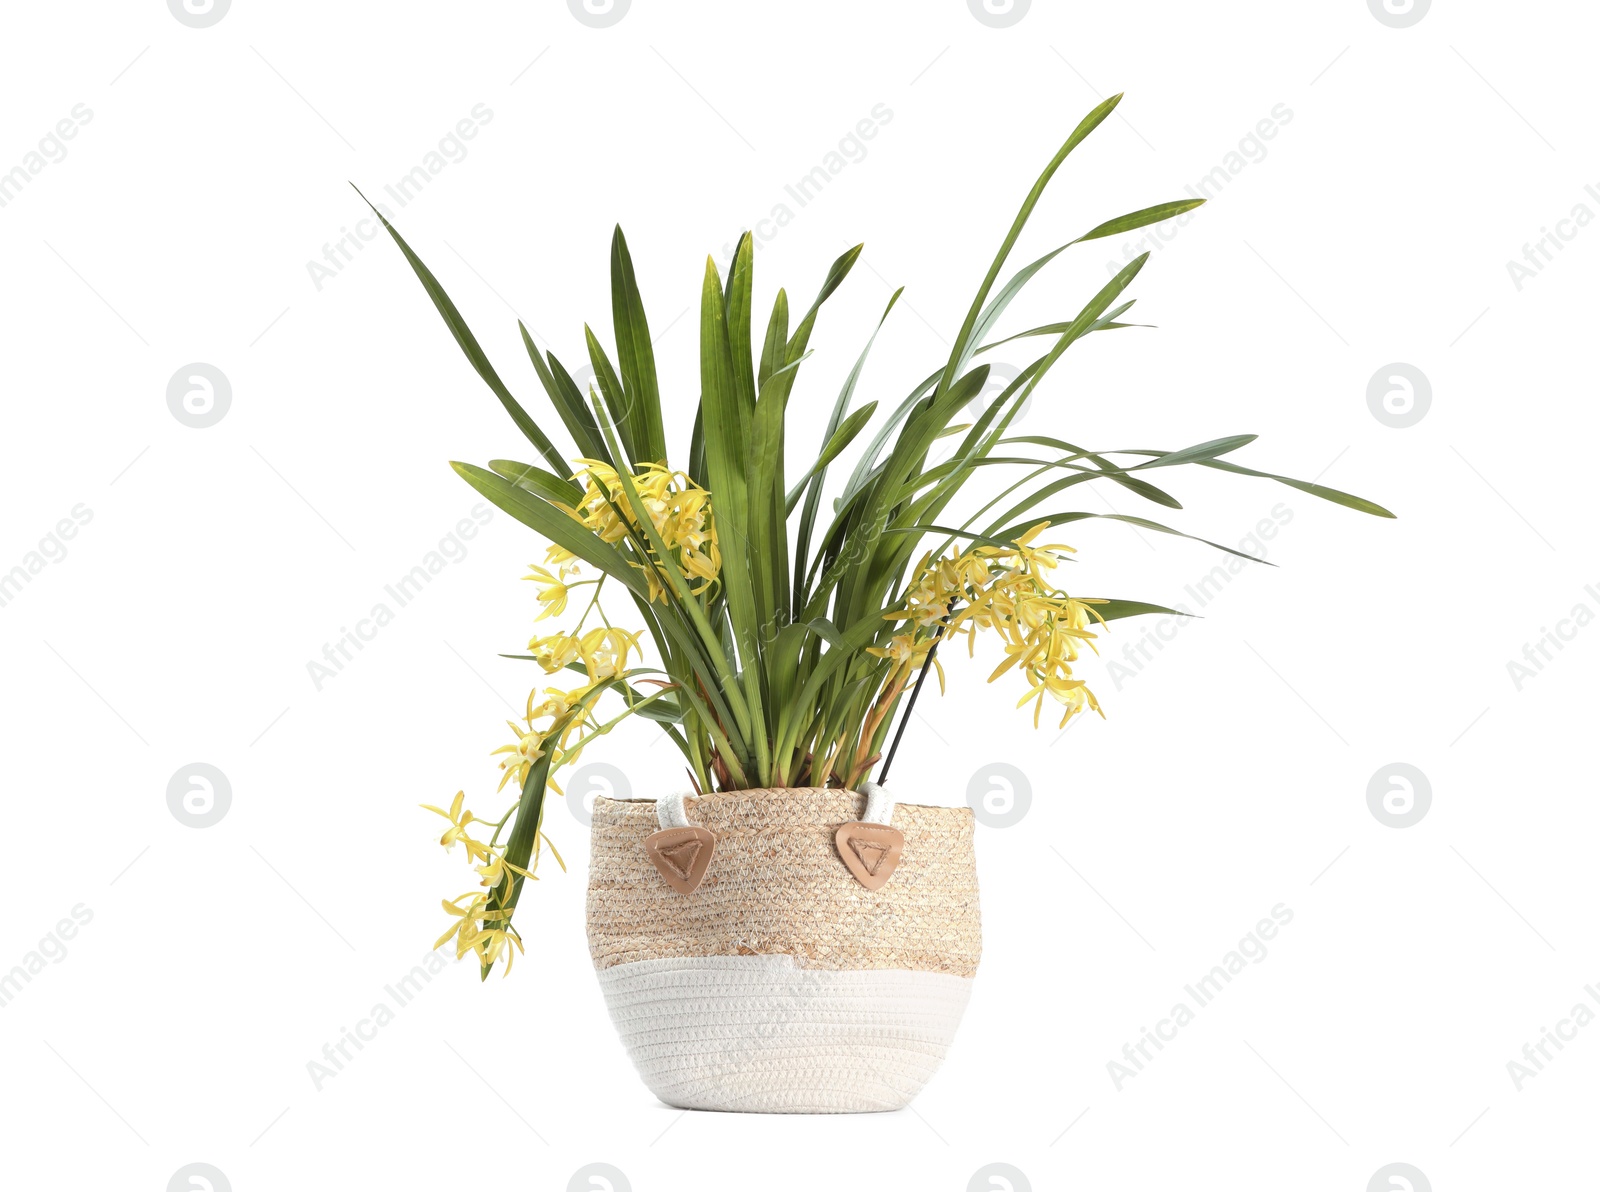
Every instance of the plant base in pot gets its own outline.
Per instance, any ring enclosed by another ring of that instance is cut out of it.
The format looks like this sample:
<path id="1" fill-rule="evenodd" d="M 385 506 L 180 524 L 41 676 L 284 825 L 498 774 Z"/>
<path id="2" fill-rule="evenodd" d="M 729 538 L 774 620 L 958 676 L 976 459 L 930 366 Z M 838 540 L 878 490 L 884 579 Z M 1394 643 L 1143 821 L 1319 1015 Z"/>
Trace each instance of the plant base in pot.
<path id="1" fill-rule="evenodd" d="M 897 864 L 877 891 L 866 888 L 839 854 L 838 830 L 867 816 L 867 796 L 843 789 L 798 788 L 726 792 L 681 800 L 687 821 L 715 835 L 713 854 L 698 886 L 687 895 L 670 885 L 647 855 L 645 840 L 665 828 L 658 803 L 599 799 L 594 804 L 587 914 L 590 949 L 613 1022 L 647 1086 L 666 1103 L 683 1108 L 760 1112 L 863 1112 L 899 1109 L 911 1101 L 942 1062 L 965 1008 L 982 949 L 971 810 L 903 804 L 892 807 L 892 825 L 905 840 Z"/>

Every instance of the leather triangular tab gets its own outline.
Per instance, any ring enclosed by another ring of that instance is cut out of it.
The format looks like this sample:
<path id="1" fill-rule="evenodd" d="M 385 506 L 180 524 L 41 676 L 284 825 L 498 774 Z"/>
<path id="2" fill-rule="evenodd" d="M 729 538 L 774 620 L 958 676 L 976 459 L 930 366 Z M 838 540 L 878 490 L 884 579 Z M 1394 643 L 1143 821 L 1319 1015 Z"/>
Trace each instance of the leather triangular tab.
<path id="1" fill-rule="evenodd" d="M 852 874 L 865 889 L 875 892 L 887 882 L 900 861 L 904 840 L 901 831 L 887 825 L 858 822 L 842 824 L 836 833 L 836 843 L 840 856 Z"/>
<path id="2" fill-rule="evenodd" d="M 697 826 L 659 830 L 645 839 L 644 847 L 652 863 L 671 887 L 685 895 L 690 894 L 702 883 L 714 855 L 715 837 L 709 830 Z"/>
<path id="3" fill-rule="evenodd" d="M 858 839 L 851 839 L 850 845 L 862 862 L 863 866 L 869 874 L 875 875 L 888 851 L 886 846 Z"/>
<path id="4" fill-rule="evenodd" d="M 704 846 L 698 838 L 667 846 L 658 850 L 658 856 L 672 867 L 679 878 L 687 880 L 696 859 Z"/>

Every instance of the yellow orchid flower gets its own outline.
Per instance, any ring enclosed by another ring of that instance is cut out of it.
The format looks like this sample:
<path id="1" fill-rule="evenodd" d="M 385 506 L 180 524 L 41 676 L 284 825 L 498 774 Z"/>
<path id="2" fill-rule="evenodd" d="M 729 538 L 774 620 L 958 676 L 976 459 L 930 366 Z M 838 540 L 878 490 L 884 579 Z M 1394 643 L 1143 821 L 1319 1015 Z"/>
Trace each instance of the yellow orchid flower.
<path id="1" fill-rule="evenodd" d="M 545 751 L 542 747 L 544 738 L 539 731 L 522 729 L 515 722 L 507 721 L 508 727 L 519 737 L 516 743 L 506 745 L 492 751 L 491 756 L 502 754 L 510 755 L 499 764 L 504 774 L 497 790 L 502 790 L 507 783 L 515 777 L 520 786 L 526 782 L 527 776 L 533 765 L 545 756 Z"/>
<path id="2" fill-rule="evenodd" d="M 469 858 L 480 856 L 488 857 L 486 846 L 470 837 L 466 830 L 474 820 L 473 812 L 463 811 L 464 791 L 458 791 L 448 811 L 433 805 L 425 804 L 418 805 L 447 819 L 451 825 L 440 838 L 439 842 L 448 852 L 453 850 L 456 843 L 463 843 Z"/>
<path id="3" fill-rule="evenodd" d="M 535 618 L 536 622 L 565 611 L 568 599 L 569 589 L 560 577 L 537 565 L 529 564 L 530 574 L 523 577 L 524 580 L 536 582 L 541 585 L 537 598 L 544 607 L 543 611 Z"/>
<path id="4" fill-rule="evenodd" d="M 662 584 L 657 571 L 653 568 L 647 568 L 640 564 L 633 564 L 633 566 L 644 574 L 648 586 L 647 601 L 653 603 L 659 599 L 663 604 L 668 603 L 668 595 L 667 588 Z"/>
<path id="5" fill-rule="evenodd" d="M 507 872 L 525 877 L 533 876 L 529 872 L 508 861 L 502 852 L 496 852 L 491 854 L 487 864 L 476 868 L 483 879 L 481 884 L 492 889 L 499 886 L 502 880 L 506 880 Z M 512 891 L 512 886 L 508 885 L 506 893 L 508 898 Z M 516 878 L 509 879 L 514 884 Z"/>
<path id="6" fill-rule="evenodd" d="M 491 889 L 499 886 L 506 875 L 506 866 L 503 855 L 495 852 L 486 865 L 476 867 L 483 880 L 480 884 Z"/>
<path id="7" fill-rule="evenodd" d="M 898 634 L 890 639 L 888 647 L 866 647 L 866 653 L 893 661 L 897 667 L 913 664 L 924 658 L 936 639 L 929 637 L 917 643 L 910 634 Z"/>
<path id="8" fill-rule="evenodd" d="M 508 928 L 497 927 L 482 931 L 475 939 L 473 946 L 478 952 L 481 962 L 486 966 L 492 966 L 503 953 L 506 958 L 506 964 L 502 972 L 502 977 L 509 975 L 514 962 L 514 954 L 524 950 L 519 936 Z"/>
<path id="9" fill-rule="evenodd" d="M 620 676 L 627 668 L 629 653 L 640 651 L 639 639 L 643 631 L 629 633 L 617 628 L 607 627 L 589 630 L 578 641 L 579 655 L 588 672 L 591 683 Z"/>
<path id="10" fill-rule="evenodd" d="M 525 718 L 530 724 L 535 720 L 547 717 L 559 719 L 583 702 L 593 689 L 589 684 L 567 691 L 553 687 L 544 688 L 544 693 L 547 698 L 535 707 L 533 700 L 538 690 L 530 691 Z"/>
<path id="11" fill-rule="evenodd" d="M 453 900 L 440 900 L 443 909 L 458 920 L 432 945 L 436 950 L 453 937 L 457 940 L 457 955 L 458 959 L 475 946 L 478 938 L 483 932 L 482 923 L 507 918 L 511 912 L 505 910 L 491 911 L 487 910 L 487 895 L 474 891 L 459 896 Z M 463 900 L 469 900 L 465 907 L 459 905 Z"/>
<path id="12" fill-rule="evenodd" d="M 533 639 L 528 642 L 528 649 L 533 652 L 538 663 L 547 674 L 553 674 L 578 661 L 581 655 L 581 642 L 576 638 L 560 633 Z"/>

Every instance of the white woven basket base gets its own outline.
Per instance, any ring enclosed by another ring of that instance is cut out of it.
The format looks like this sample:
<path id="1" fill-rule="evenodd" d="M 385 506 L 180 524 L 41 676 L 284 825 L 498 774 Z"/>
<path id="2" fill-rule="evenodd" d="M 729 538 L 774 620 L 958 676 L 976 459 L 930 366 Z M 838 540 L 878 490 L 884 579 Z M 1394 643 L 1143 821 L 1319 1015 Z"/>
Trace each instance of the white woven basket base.
<path id="1" fill-rule="evenodd" d="M 797 968 L 789 955 L 653 959 L 617 965 L 597 972 L 613 1022 L 645 1084 L 663 1101 L 675 1107 L 731 1111 L 811 1113 L 889 1111 L 907 1106 L 942 1062 L 968 1002 L 972 979 L 948 974 L 895 969 L 831 970 Z"/>

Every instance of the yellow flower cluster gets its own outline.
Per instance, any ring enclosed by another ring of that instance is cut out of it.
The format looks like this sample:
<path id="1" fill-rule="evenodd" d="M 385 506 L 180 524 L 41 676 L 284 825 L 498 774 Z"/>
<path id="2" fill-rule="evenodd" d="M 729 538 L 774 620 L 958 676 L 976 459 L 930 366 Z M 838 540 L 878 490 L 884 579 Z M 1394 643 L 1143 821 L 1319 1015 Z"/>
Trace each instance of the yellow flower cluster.
<path id="1" fill-rule="evenodd" d="M 898 663 L 887 683 L 903 682 L 906 672 L 924 663 L 929 648 L 944 636 L 967 633 L 972 654 L 978 629 L 997 631 L 1005 644 L 1006 659 L 989 676 L 990 683 L 1017 666 L 1030 685 L 1017 706 L 1033 702 L 1036 727 L 1047 695 L 1066 707 L 1061 726 L 1086 708 L 1103 714 L 1092 691 L 1071 672 L 1082 642 L 1093 648 L 1094 601 L 1073 598 L 1051 586 L 1046 576 L 1058 565 L 1057 552 L 1074 549 L 1062 544 L 1035 545 L 1034 541 L 1049 523 L 1043 521 L 1020 536 L 1015 547 L 977 546 L 936 559 L 925 555 L 906 594 L 905 607 L 885 614 L 886 619 L 909 623 L 909 631 L 895 635 L 887 648 L 869 648 L 869 652 Z"/>
<path id="2" fill-rule="evenodd" d="M 518 875 L 526 879 L 534 875 L 504 859 L 505 848 L 474 839 L 468 830 L 475 821 L 473 813 L 463 808 L 464 792 L 457 792 L 449 810 L 426 804 L 421 805 L 450 822 L 439 842 L 450 852 L 458 843 L 464 846 L 469 862 L 484 862 L 475 866 L 484 890 L 472 891 L 442 903 L 444 910 L 457 920 L 433 945 L 438 948 L 453 937 L 457 940 L 457 958 L 463 957 L 469 950 L 477 952 L 481 964 L 487 967 L 504 955 L 507 961 L 505 971 L 509 973 L 514 951 L 522 950 L 521 940 L 505 921 L 512 913 L 508 910 L 490 910 L 487 903 L 490 895 L 505 882 L 505 895 L 509 895 Z"/>
<path id="3" fill-rule="evenodd" d="M 586 714 L 597 695 L 597 684 L 627 675 L 630 654 L 641 654 L 640 632 L 631 633 L 614 627 L 600 627 L 571 635 L 559 633 L 529 640 L 534 659 L 548 675 L 580 662 L 588 674 L 588 682 L 570 690 L 553 687 L 543 689 L 543 701 L 535 705 L 538 689 L 529 692 L 524 726 L 512 721 L 505 722 L 518 739 L 493 751 L 494 755 L 507 754 L 500 764 L 502 774 L 499 790 L 514 779 L 519 787 L 525 782 L 529 771 L 553 747 L 552 771 L 575 762 L 583 746 L 571 747 L 571 739 L 583 726 L 584 716 L 572 717 L 558 742 L 551 739 L 556 725 L 579 708 Z M 552 722 L 544 728 L 535 727 L 535 721 L 547 718 Z M 560 788 L 551 777 L 546 782 L 559 793 Z"/>
<path id="4" fill-rule="evenodd" d="M 630 653 L 639 653 L 641 649 L 639 641 L 642 631 L 629 632 L 611 627 L 597 627 L 586 632 L 572 635 L 560 633 L 531 639 L 527 646 L 547 674 L 553 674 L 575 663 L 581 663 L 588 672 L 590 684 L 618 676 L 626 670 Z"/>
<path id="5" fill-rule="evenodd" d="M 693 483 L 685 473 L 657 464 L 648 464 L 630 478 L 651 520 L 652 526 L 668 549 L 676 553 L 676 563 L 685 575 L 703 581 L 695 593 L 699 594 L 716 579 L 721 567 L 721 557 L 709 492 Z M 605 463 L 580 459 L 583 468 L 573 477 L 585 482 L 585 493 L 573 516 L 604 541 L 615 545 L 640 525 L 616 471 Z M 636 562 L 632 565 L 644 572 L 649 586 L 649 599 L 667 601 L 667 591 L 655 568 Z M 574 557 L 561 547 L 551 546 L 547 559 L 561 565 Z M 659 566 L 652 548 L 650 557 Z"/>
<path id="6" fill-rule="evenodd" d="M 489 911 L 485 894 L 470 891 L 452 900 L 441 900 L 442 909 L 459 920 L 433 944 L 436 949 L 453 937 L 457 940 L 457 959 L 470 950 L 477 952 L 481 964 L 486 967 L 494 964 L 503 953 L 507 961 L 502 975 L 509 975 L 515 952 L 524 950 L 520 938 L 508 925 L 501 925 L 512 914 L 510 910 Z"/>
<path id="7" fill-rule="evenodd" d="M 589 714 L 612 680 L 627 680 L 632 662 L 642 655 L 641 634 L 606 625 L 585 630 L 582 623 L 598 606 L 599 587 L 606 581 L 577 579 L 581 567 L 569 553 L 552 547 L 547 558 L 554 570 L 530 563 L 528 579 L 539 585 L 537 621 L 565 612 L 572 586 L 597 584 L 595 596 L 572 631 L 536 636 L 527 643 L 532 657 L 548 676 L 571 669 L 584 673 L 585 681 L 571 689 L 553 686 L 530 691 L 523 722 L 506 721 L 514 740 L 491 752 L 500 759 L 500 791 L 512 782 L 519 794 L 535 764 L 548 760 L 547 788 L 561 794 L 553 772 L 578 760 L 588 739 L 583 731 L 603 732 Z M 462 843 L 488 892 L 474 891 L 442 904 L 456 921 L 440 942 L 455 937 L 459 956 L 473 949 L 486 969 L 503 955 L 509 970 L 512 954 L 522 946 L 504 906 L 517 875 L 537 878 L 533 871 L 519 869 L 505 857 L 505 846 L 494 843 L 509 814 L 497 824 L 489 844 L 473 838 L 468 830 L 475 816 L 462 808 L 464 796 L 459 792 L 449 810 L 423 804 L 451 823 L 439 841 L 448 851 Z M 700 578 L 712 578 L 719 562 L 704 493 L 658 468 L 644 472 L 637 481 L 664 540 L 678 549 L 686 561 L 713 568 Z M 622 523 L 604 520 L 609 509 L 592 480 L 584 515 L 572 513 L 597 533 L 611 534 Z M 535 842 L 531 864 L 534 870 L 545 846 L 564 867 L 562 859 L 541 831 Z"/>

